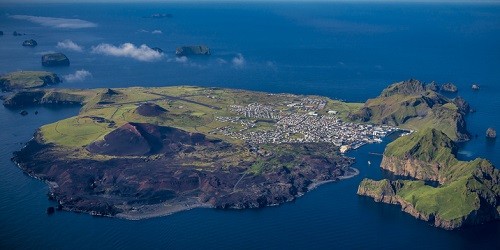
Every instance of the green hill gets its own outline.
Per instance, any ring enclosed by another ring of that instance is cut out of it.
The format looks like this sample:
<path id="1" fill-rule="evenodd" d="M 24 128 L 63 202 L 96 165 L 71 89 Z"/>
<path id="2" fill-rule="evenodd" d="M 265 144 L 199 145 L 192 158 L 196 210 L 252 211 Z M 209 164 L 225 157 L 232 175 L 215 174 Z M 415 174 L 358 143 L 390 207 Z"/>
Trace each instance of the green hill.
<path id="1" fill-rule="evenodd" d="M 61 79 L 55 74 L 50 72 L 44 71 L 16 71 L 18 72 L 13 72 L 0 77 L 0 90 L 5 91 L 9 91 L 19 89 L 25 89 L 42 87 L 48 85 L 60 83 Z"/>
<path id="2" fill-rule="evenodd" d="M 417 218 L 428 221 L 438 227 L 449 229 L 478 224 L 488 221 L 500 219 L 500 171 L 493 166 L 489 161 L 478 158 L 472 161 L 460 161 L 456 159 L 456 145 L 446 134 L 434 129 L 425 129 L 411 135 L 402 137 L 389 144 L 385 151 L 381 167 L 397 175 L 408 176 L 417 180 L 398 180 L 394 181 L 386 180 L 377 181 L 366 179 L 361 182 L 357 194 L 373 197 L 375 201 L 401 205 L 403 210 Z M 424 181 L 438 181 L 439 185 L 435 187 L 429 185 Z"/>
<path id="3" fill-rule="evenodd" d="M 431 84 L 427 85 L 417 80 L 411 80 L 395 83 L 384 89 L 378 97 L 367 101 L 362 109 L 357 112 L 350 115 L 351 120 L 391 125 L 414 130 L 425 128 L 434 128 L 442 131 L 454 141 L 461 141 L 470 139 L 467 131 L 464 116 L 469 112 L 470 108 L 466 102 L 461 98 L 450 99 L 434 91 Z"/>

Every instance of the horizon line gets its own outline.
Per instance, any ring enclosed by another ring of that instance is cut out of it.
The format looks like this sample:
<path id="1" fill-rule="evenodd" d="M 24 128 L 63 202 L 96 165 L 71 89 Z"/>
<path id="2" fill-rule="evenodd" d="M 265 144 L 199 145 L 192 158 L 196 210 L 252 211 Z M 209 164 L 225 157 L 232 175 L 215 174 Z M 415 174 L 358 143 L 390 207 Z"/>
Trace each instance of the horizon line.
<path id="1" fill-rule="evenodd" d="M 423 3 L 427 4 L 436 3 L 476 3 L 480 4 L 485 3 L 500 3 L 500 0 L 310 0 L 312 1 L 306 0 L 40 0 L 5 0 L 1 3 L 18 4 L 26 3 L 35 4 L 40 4 L 55 3 L 66 4 L 89 3 L 140 3 L 187 3 L 191 4 L 202 3 L 368 3 Z"/>

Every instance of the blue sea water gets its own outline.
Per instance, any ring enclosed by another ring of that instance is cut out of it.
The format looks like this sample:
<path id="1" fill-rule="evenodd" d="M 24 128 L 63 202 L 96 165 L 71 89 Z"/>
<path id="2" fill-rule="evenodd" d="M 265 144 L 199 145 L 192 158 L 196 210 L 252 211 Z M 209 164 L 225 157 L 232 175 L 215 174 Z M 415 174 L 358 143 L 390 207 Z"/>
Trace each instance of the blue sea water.
<path id="1" fill-rule="evenodd" d="M 42 70 L 40 55 L 47 51 L 61 51 L 70 57 L 71 67 L 50 69 L 63 77 L 84 69 L 93 75 L 83 81 L 64 81 L 59 87 L 72 88 L 190 85 L 215 86 L 300 94 L 316 94 L 349 101 L 362 102 L 375 96 L 390 83 L 411 78 L 441 83 L 453 81 L 459 88 L 458 95 L 465 97 L 477 111 L 467 117 L 469 131 L 478 137 L 462 145 L 458 155 L 464 160 L 482 156 L 500 167 L 500 145 L 483 137 L 487 127 L 500 128 L 500 4 L 326 3 L 252 3 L 76 4 L 0 4 L 0 29 L 5 33 L 0 38 L 0 74 L 15 70 Z M 401 212 L 398 207 L 378 203 L 356 195 L 357 185 L 363 177 L 379 179 L 383 176 L 379 168 L 381 158 L 368 152 L 381 153 L 390 138 L 380 144 L 367 145 L 350 154 L 358 159 L 356 166 L 361 172 L 358 177 L 322 186 L 291 203 L 263 209 L 236 211 L 196 209 L 160 218 L 137 221 L 129 221 L 64 212 L 47 217 L 45 208 L 55 204 L 46 197 L 48 189 L 45 184 L 22 173 L 10 160 L 13 151 L 19 150 L 39 126 L 77 114 L 79 108 L 31 108 L 28 116 L 20 116 L 18 110 L 10 110 L 0 106 L 0 249 L 31 248 L 81 249 L 96 248 L 237 248 L 292 249 L 315 248 L 359 248 L 500 249 L 500 222 L 454 231 L 436 229 Z M 92 53 L 92 48 L 103 43 L 118 46 L 125 43 L 162 48 L 166 53 L 162 59 L 150 62 Z M 13 18 L 14 14 L 87 20 L 97 27 L 76 29 L 58 28 Z M 187 44 L 206 44 L 213 50 L 210 58 L 190 58 L 186 61 L 175 60 L 175 47 Z M 68 39 L 83 47 L 81 52 L 58 48 L 57 43 Z M 36 39 L 39 45 L 33 49 L 20 46 L 22 40 Z M 161 19 L 142 18 L 155 13 L 171 13 L 174 17 Z M 470 88 L 472 83 L 480 83 L 481 91 L 473 92 Z M 18 37 L 11 36 L 14 30 L 28 35 Z M 160 30 L 162 34 L 153 34 L 152 30 Z"/>

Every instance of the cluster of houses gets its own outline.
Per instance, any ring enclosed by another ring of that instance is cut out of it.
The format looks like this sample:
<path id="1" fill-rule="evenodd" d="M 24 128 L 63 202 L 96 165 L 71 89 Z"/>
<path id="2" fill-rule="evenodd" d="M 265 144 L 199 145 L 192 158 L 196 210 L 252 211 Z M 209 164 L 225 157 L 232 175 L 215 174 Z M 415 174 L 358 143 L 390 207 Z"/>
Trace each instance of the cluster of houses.
<path id="1" fill-rule="evenodd" d="M 230 110 L 240 116 L 216 117 L 217 121 L 224 122 L 233 123 L 233 126 L 230 125 L 218 128 L 212 133 L 220 133 L 235 139 L 243 140 L 251 144 L 276 143 L 292 143 L 323 142 L 332 143 L 340 147 L 345 151 L 352 148 L 355 149 L 367 143 L 381 142 L 383 137 L 397 129 L 389 126 L 347 122 L 343 121 L 337 116 L 338 112 L 330 110 L 324 115 L 316 113 L 317 110 L 325 108 L 326 102 L 321 99 L 308 98 L 306 101 L 305 98 L 300 102 L 286 104 L 287 109 L 278 109 L 274 107 L 257 103 L 253 103 L 246 106 L 236 105 L 231 105 Z M 258 126 L 258 122 L 262 119 L 272 120 L 272 127 L 266 126 L 266 129 L 250 129 Z"/>

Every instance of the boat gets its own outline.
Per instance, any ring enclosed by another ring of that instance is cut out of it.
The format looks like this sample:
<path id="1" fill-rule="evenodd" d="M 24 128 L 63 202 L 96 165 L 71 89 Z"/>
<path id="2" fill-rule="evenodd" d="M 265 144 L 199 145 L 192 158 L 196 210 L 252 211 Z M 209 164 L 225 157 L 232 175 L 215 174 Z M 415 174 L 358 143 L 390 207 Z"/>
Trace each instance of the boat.
<path id="1" fill-rule="evenodd" d="M 371 165 L 371 163 L 372 162 L 368 161 L 368 165 Z"/>

